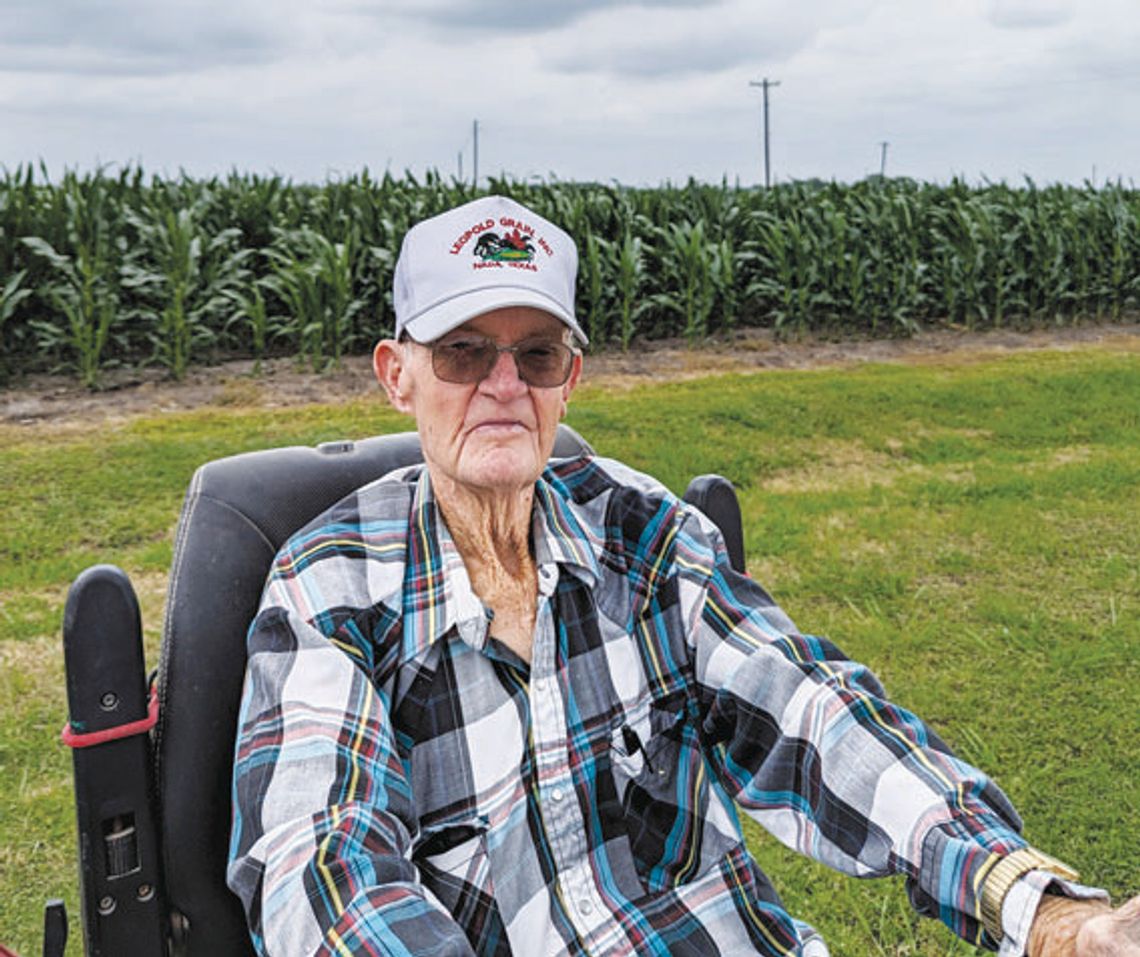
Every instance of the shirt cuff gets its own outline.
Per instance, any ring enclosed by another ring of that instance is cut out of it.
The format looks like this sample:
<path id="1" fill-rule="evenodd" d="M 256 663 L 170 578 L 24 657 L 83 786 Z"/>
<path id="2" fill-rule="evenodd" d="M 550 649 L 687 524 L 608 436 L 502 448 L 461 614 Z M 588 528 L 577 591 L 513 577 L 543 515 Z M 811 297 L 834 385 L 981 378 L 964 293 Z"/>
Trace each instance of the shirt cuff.
<path id="1" fill-rule="evenodd" d="M 1030 928 L 1044 893 L 1047 889 L 1056 894 L 1076 899 L 1108 899 L 1109 895 L 1102 889 L 1089 887 L 1062 879 L 1047 871 L 1033 870 L 1020 877 L 1010 888 L 1004 899 L 1001 916 L 1003 935 L 998 957 L 1025 957 Z"/>

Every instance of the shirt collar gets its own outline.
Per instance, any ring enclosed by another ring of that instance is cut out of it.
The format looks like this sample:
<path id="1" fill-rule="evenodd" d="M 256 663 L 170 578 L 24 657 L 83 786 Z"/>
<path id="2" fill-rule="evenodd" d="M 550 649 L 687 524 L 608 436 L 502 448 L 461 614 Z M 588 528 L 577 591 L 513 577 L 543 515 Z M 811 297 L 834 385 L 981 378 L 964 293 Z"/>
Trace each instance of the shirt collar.
<path id="1" fill-rule="evenodd" d="M 589 587 L 594 587 L 601 579 L 597 555 L 604 546 L 601 536 L 579 512 L 567 487 L 548 466 L 536 484 L 534 516 L 532 529 L 536 561 L 541 569 L 555 564 L 563 567 L 578 577 Z"/>

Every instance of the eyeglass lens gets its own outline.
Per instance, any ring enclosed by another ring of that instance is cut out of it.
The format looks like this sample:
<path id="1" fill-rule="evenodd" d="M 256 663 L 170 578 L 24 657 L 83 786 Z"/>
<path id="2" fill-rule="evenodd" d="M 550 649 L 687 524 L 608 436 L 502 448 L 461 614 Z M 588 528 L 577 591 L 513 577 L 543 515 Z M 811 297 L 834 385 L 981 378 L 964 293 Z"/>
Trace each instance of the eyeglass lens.
<path id="1" fill-rule="evenodd" d="M 433 372 L 442 380 L 455 384 L 468 384 L 480 381 L 491 373 L 501 352 L 512 352 L 520 379 L 529 385 L 539 387 L 559 387 L 568 380 L 572 365 L 573 350 L 564 343 L 547 338 L 525 339 L 511 346 L 498 346 L 490 339 L 480 336 L 463 336 L 444 340 L 431 346 Z"/>

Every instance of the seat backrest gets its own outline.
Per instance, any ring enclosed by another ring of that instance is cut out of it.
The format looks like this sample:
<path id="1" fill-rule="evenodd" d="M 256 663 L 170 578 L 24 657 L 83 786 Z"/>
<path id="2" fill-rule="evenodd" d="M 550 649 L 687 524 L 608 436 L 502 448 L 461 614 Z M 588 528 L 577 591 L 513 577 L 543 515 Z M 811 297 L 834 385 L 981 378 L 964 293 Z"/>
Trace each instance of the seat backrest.
<path id="1" fill-rule="evenodd" d="M 204 956 L 253 954 L 241 904 L 226 888 L 225 873 L 230 824 L 233 745 L 246 659 L 246 632 L 256 610 L 272 558 L 292 533 L 353 490 L 388 472 L 422 460 L 417 434 L 408 432 L 315 447 L 292 447 L 243 454 L 210 462 L 195 473 L 184 503 L 176 537 L 158 679 L 161 710 L 154 737 L 155 775 L 166 897 L 173 914 L 176 952 Z M 564 425 L 559 428 L 553 456 L 570 457 L 591 449 L 575 431 Z"/>

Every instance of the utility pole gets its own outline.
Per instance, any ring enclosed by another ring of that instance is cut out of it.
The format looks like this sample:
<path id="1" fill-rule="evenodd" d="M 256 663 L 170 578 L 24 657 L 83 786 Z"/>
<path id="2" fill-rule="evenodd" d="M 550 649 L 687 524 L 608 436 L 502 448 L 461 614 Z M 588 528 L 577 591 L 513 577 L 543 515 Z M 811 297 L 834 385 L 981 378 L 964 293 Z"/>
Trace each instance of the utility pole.
<path id="1" fill-rule="evenodd" d="M 881 158 L 880 177 L 885 178 L 887 151 L 889 145 L 889 141 L 880 141 L 881 151 Z"/>
<path id="2" fill-rule="evenodd" d="M 769 123 L 769 109 L 768 92 L 769 88 L 780 85 L 780 81 L 772 81 L 766 77 L 761 81 L 750 81 L 749 85 L 753 87 L 761 87 L 763 91 L 763 132 L 765 188 L 770 188 Z"/>
<path id="3" fill-rule="evenodd" d="M 463 175 L 462 150 L 459 150 L 457 154 L 457 182 L 463 182 Z"/>
<path id="4" fill-rule="evenodd" d="M 473 120 L 473 185 L 476 189 L 478 186 L 478 119 Z"/>

